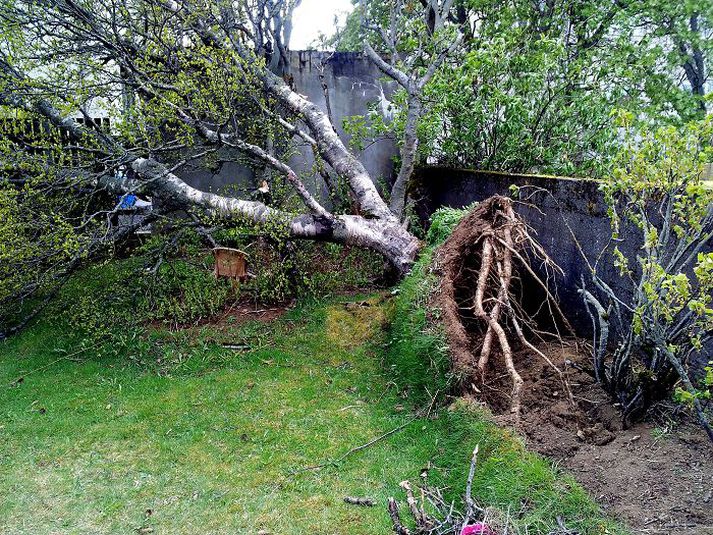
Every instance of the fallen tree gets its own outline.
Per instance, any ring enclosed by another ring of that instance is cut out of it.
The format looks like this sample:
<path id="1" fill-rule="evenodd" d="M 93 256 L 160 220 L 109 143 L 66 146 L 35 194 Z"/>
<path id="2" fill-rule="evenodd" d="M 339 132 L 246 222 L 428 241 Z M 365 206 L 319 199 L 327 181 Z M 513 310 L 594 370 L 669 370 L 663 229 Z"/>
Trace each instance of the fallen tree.
<path id="1" fill-rule="evenodd" d="M 110 221 L 120 208 L 116 198 L 129 193 L 152 197 L 161 219 L 189 211 L 189 224 L 254 226 L 258 232 L 277 234 L 284 240 L 318 240 L 366 248 L 380 253 L 399 277 L 408 272 L 422 244 L 403 224 L 401 207 L 407 191 L 403 179 L 390 191 L 383 191 L 340 137 L 327 112 L 295 90 L 284 70 L 291 27 L 290 16 L 299 2 L 276 0 L 203 2 L 150 0 L 29 0 L 0 2 L 0 114 L 9 130 L 0 147 L 0 187 L 22 192 L 8 201 L 11 210 L 21 209 L 28 195 L 39 189 L 47 199 L 73 199 L 71 209 L 58 206 L 52 217 L 67 227 L 67 232 L 52 245 L 64 255 L 44 250 L 37 265 L 43 282 L 0 291 L 0 304 L 4 310 L 14 301 L 52 285 L 53 274 L 77 263 L 75 258 L 86 253 L 89 228 L 110 238 Z M 249 192 L 230 194 L 197 189 L 180 178 L 181 171 L 192 166 L 219 167 L 230 161 L 251 166 L 272 191 L 284 190 L 281 204 L 257 198 Z M 301 175 L 289 165 L 290 158 L 299 146 L 309 146 L 316 160 L 314 176 Z M 324 185 L 346 197 L 337 206 L 349 206 L 352 212 L 340 213 L 328 207 L 319 194 Z M 434 5 L 445 16 L 453 2 L 434 2 L 410 12 L 413 17 L 426 16 Z M 41 228 L 9 229 L 29 241 L 36 240 Z M 420 59 L 438 69 L 446 55 Z M 102 110 L 111 118 L 111 127 L 95 118 L 96 110 Z M 31 136 L 16 126 L 30 125 Z"/>

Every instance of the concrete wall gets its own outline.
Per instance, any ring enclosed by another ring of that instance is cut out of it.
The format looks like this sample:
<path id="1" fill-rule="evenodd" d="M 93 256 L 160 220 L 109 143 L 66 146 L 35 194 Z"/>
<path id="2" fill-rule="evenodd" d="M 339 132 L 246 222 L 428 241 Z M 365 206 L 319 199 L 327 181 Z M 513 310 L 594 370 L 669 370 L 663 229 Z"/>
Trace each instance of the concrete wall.
<path id="1" fill-rule="evenodd" d="M 441 206 L 460 208 L 497 194 L 508 196 L 511 185 L 519 185 L 522 202 L 517 204 L 517 210 L 537 234 L 537 238 L 549 255 L 565 272 L 556 279 L 556 290 L 563 310 L 579 334 L 586 337 L 591 336 L 591 320 L 577 291 L 583 278 L 591 286 L 588 268 L 577 245 L 577 241 L 590 263 L 595 264 L 599 258 L 598 274 L 621 296 L 626 296 L 629 289 L 614 267 L 609 249 L 611 230 L 604 200 L 596 182 L 592 180 L 524 175 L 440 168 L 428 168 L 419 170 L 415 186 L 418 200 L 417 211 L 424 223 Z M 626 256 L 635 257 L 639 247 L 639 232 L 630 228 L 621 233 L 628 238 L 635 238 L 619 245 Z M 708 355 L 713 354 L 713 343 L 708 348 Z M 708 243 L 707 251 L 713 250 L 713 243 Z M 700 355 L 703 361 L 707 355 Z"/>
<path id="2" fill-rule="evenodd" d="M 313 51 L 291 51 L 290 74 L 297 92 L 306 96 L 323 110 L 327 111 L 326 101 L 320 78 L 320 68 L 324 63 L 324 79 L 329 92 L 333 121 L 341 138 L 347 142 L 350 138 L 344 133 L 343 122 L 346 117 L 366 114 L 371 104 L 387 115 L 389 100 L 395 88 L 394 83 L 383 80 L 380 72 L 362 53 L 328 53 Z M 238 185 L 249 188 L 253 186 L 254 173 L 249 167 L 227 163 L 218 173 L 203 169 L 184 170 L 180 175 L 191 185 L 213 191 L 219 191 L 231 185 Z M 358 156 L 375 181 L 392 182 L 395 174 L 394 158 L 398 151 L 393 139 L 379 139 L 365 148 Z M 310 173 L 314 159 L 310 147 L 302 146 L 289 163 L 299 174 L 306 174 L 302 177 L 311 190 L 324 190 L 323 180 Z"/>
<path id="3" fill-rule="evenodd" d="M 307 97 L 325 111 L 327 110 L 326 101 L 319 75 L 319 68 L 324 61 L 324 77 L 329 93 L 333 122 L 341 139 L 348 143 L 349 137 L 344 133 L 343 124 L 345 118 L 366 114 L 371 106 L 376 106 L 384 116 L 388 116 L 389 99 L 395 90 L 394 82 L 384 80 L 381 72 L 361 53 L 337 53 L 333 54 L 313 51 L 291 51 L 290 73 L 294 79 L 294 86 L 297 91 Z M 398 150 L 393 140 L 380 138 L 367 146 L 358 156 L 374 180 L 392 182 L 395 173 L 394 158 Z M 313 163 L 312 151 L 305 148 L 302 152 L 302 158 L 296 158 L 291 163 L 298 169 L 308 169 Z"/>

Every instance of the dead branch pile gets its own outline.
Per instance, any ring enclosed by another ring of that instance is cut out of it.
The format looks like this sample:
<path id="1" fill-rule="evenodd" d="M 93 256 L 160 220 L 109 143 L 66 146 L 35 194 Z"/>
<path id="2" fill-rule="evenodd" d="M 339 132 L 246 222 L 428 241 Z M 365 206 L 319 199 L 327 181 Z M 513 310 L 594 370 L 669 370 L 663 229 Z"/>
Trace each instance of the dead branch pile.
<path id="1" fill-rule="evenodd" d="M 473 497 L 473 485 L 476 472 L 479 448 L 476 446 L 472 456 L 464 497 L 464 511 L 460 510 L 453 501 L 449 502 L 445 499 L 441 489 L 432 487 L 426 484 L 427 473 L 422 474 L 424 481 L 414 489 L 409 481 L 405 481 L 400 484 L 406 495 L 406 503 L 414 528 L 409 528 L 402 518 L 398 502 L 392 497 L 388 499 L 387 506 L 392 523 L 393 531 L 398 535 L 516 535 L 520 532 L 508 515 L 494 508 L 484 508 L 477 505 Z M 579 535 L 574 531 L 568 530 L 561 519 L 557 518 L 556 522 L 559 527 L 548 535 Z"/>
<path id="2" fill-rule="evenodd" d="M 515 283 L 524 293 L 522 274 L 527 277 L 528 284 L 537 284 L 545 297 L 543 304 L 554 319 L 555 315 L 568 326 L 547 283 L 559 269 L 533 237 L 529 228 L 516 213 L 509 198 L 495 196 L 480 204 L 458 224 L 449 238 L 440 248 L 436 257 L 436 269 L 441 275 L 441 283 L 435 304 L 442 311 L 456 373 L 469 381 L 486 381 L 488 372 L 503 366 L 511 380 L 510 411 L 516 416 L 520 414 L 523 379 L 513 359 L 513 343 L 519 344 L 538 357 L 544 359 L 562 376 L 562 371 L 528 340 L 527 333 L 538 333 L 532 317 L 522 309 L 522 298 L 514 295 Z M 540 262 L 546 274 L 545 281 L 532 268 L 533 262 Z M 569 388 L 563 378 L 564 389 L 569 395 Z M 499 358 L 497 363 L 492 362 L 496 353 Z"/>

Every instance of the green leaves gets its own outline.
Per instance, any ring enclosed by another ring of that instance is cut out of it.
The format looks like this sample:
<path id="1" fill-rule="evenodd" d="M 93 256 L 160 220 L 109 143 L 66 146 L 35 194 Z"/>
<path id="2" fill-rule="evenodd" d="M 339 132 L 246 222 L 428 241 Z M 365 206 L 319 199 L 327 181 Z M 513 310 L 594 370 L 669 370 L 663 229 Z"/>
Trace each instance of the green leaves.
<path id="1" fill-rule="evenodd" d="M 703 401 L 709 401 L 713 399 L 713 360 L 704 369 L 705 374 L 700 382 L 700 387 L 690 391 L 680 387 L 675 389 L 674 396 L 674 400 L 691 408 L 696 400 Z"/>
<path id="2" fill-rule="evenodd" d="M 707 62 L 713 47 L 690 28 L 689 19 L 694 10 L 706 21 L 710 11 L 653 0 L 614 5 L 588 0 L 548 4 L 547 10 L 527 1 L 494 2 L 489 0 L 471 0 L 462 3 L 468 19 L 478 24 L 461 28 L 467 34 L 462 46 L 431 82 L 424 97 L 426 113 L 419 129 L 420 155 L 450 166 L 513 171 L 600 177 L 606 176 L 621 145 L 616 126 L 628 128 L 638 124 L 653 129 L 666 125 L 680 125 L 700 115 L 700 99 L 682 85 L 679 75 L 684 62 L 675 41 L 682 38 L 690 53 L 696 44 Z M 388 14 L 383 2 L 370 2 L 373 18 L 388 27 Z M 403 38 L 405 54 L 414 49 L 415 41 Z M 359 17 L 355 14 L 349 24 L 357 26 Z M 391 125 L 398 133 L 400 126 L 398 120 Z M 356 42 L 352 42 L 353 51 L 362 47 Z M 671 28 L 663 24 L 665 20 L 673 21 Z M 427 53 L 420 61 L 428 65 Z"/>
<path id="3" fill-rule="evenodd" d="M 673 388 L 673 382 L 666 387 L 666 374 L 675 371 L 686 386 L 675 390 L 675 399 L 700 411 L 699 400 L 710 399 L 710 384 L 698 389 L 687 377 L 686 367 L 692 355 L 703 350 L 713 330 L 713 253 L 703 252 L 713 237 L 713 191 L 702 183 L 703 167 L 711 157 L 712 119 L 694 122 L 680 129 L 669 125 L 646 133 L 632 128 L 632 115 L 618 112 L 617 118 L 627 136 L 623 150 L 617 158 L 615 169 L 602 184 L 615 238 L 629 246 L 614 247 L 611 262 L 629 282 L 630 295 L 623 298 L 609 294 L 630 311 L 630 316 L 617 318 L 629 335 L 623 335 L 614 357 L 626 362 L 625 373 L 615 370 L 617 381 L 624 377 L 638 389 L 646 389 L 647 380 L 633 372 L 636 364 L 652 375 L 652 389 Z M 612 385 L 616 395 L 630 395 L 623 386 Z M 666 359 L 657 361 L 654 355 L 664 355 Z M 706 380 L 713 379 L 708 372 Z"/>
<path id="4" fill-rule="evenodd" d="M 490 2 L 471 3 L 480 21 L 476 33 L 464 43 L 463 60 L 442 70 L 434 81 L 426 99 L 431 104 L 431 118 L 424 120 L 434 127 L 422 140 L 431 156 L 448 165 L 572 175 L 600 175 L 613 153 L 614 133 L 609 127 L 609 109 L 620 94 L 618 88 L 605 89 L 620 72 L 598 50 L 584 51 L 564 41 L 559 28 L 566 26 L 567 13 L 556 11 L 545 22 L 530 3 L 516 2 L 496 5 Z M 591 11 L 596 6 L 581 2 L 576 5 Z"/>
<path id="5" fill-rule="evenodd" d="M 51 279 L 58 264 L 74 256 L 81 249 L 83 241 L 70 223 L 66 220 L 63 208 L 56 200 L 28 186 L 22 191 L 0 182 L 0 304 L 27 286 L 40 283 L 47 278 Z"/>

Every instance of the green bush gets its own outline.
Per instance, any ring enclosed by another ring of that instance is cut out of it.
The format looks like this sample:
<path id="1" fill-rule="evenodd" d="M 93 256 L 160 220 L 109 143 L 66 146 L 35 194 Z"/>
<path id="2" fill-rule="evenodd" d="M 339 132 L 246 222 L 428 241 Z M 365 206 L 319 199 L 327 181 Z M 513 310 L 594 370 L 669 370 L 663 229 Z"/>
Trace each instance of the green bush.
<path id="1" fill-rule="evenodd" d="M 241 286 L 241 292 L 260 302 L 282 302 L 294 298 L 322 298 L 349 291 L 362 289 L 373 286 L 383 275 L 385 262 L 379 254 L 367 250 L 329 243 L 293 242 L 257 240 L 233 243 L 230 245 L 246 251 L 249 255 L 249 270 L 254 277 Z"/>
<path id="2" fill-rule="evenodd" d="M 232 294 L 230 282 L 214 279 L 212 257 L 193 245 L 191 239 L 178 243 L 176 247 L 156 269 L 155 247 L 162 242 L 155 237 L 138 250 L 136 255 L 126 259 L 113 259 L 89 266 L 75 274 L 63 288 L 46 313 L 65 325 L 87 342 L 100 342 L 104 345 L 119 345 L 126 336 L 137 337 L 151 321 L 178 324 L 190 323 L 213 316 L 223 309 Z"/>
<path id="3" fill-rule="evenodd" d="M 475 204 L 472 204 L 462 209 L 458 209 L 447 207 L 443 207 L 437 210 L 431 218 L 430 226 L 426 236 L 427 241 L 430 246 L 436 247 L 444 242 L 450 235 L 453 231 L 455 227 L 466 214 L 471 211 Z"/>
<path id="4" fill-rule="evenodd" d="M 161 265 L 155 275 L 149 275 L 138 278 L 137 287 L 140 297 L 139 316 L 148 321 L 160 321 L 175 324 L 184 324 L 212 317 L 224 308 L 231 295 L 231 284 L 225 279 L 215 279 L 212 269 L 212 259 L 204 258 L 201 263 L 187 259 L 176 259 Z"/>

